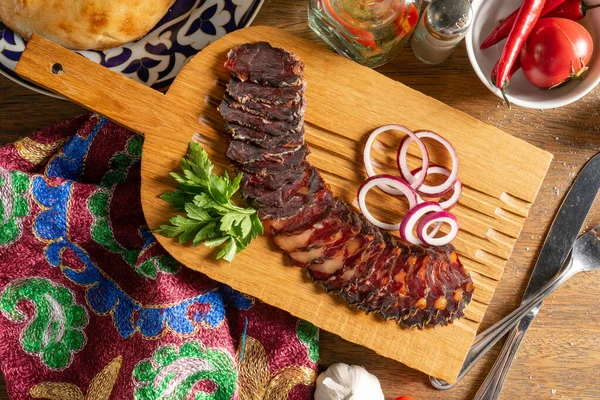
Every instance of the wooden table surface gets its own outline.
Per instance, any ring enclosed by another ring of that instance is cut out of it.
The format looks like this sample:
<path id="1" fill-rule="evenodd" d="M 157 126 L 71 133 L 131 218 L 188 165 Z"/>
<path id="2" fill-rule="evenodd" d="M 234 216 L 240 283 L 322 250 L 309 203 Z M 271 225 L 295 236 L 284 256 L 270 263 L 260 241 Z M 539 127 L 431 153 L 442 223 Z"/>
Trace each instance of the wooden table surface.
<path id="1" fill-rule="evenodd" d="M 596 89 L 575 104 L 556 110 L 530 110 L 517 107 L 510 111 L 480 82 L 470 66 L 464 45 L 460 45 L 450 59 L 440 66 L 427 66 L 419 62 L 408 47 L 393 61 L 377 70 L 381 73 L 544 149 L 556 155 L 482 325 L 483 330 L 517 306 L 546 233 L 566 192 L 583 164 L 600 149 L 600 88 Z M 600 301 L 597 294 L 600 283 L 600 273 L 585 273 L 573 278 L 547 299 L 527 335 L 508 376 L 501 399 L 531 398 L 600 399 Z M 387 400 L 406 393 L 417 399 L 472 399 L 499 351 L 500 344 L 487 354 L 460 385 L 449 391 L 436 391 L 429 385 L 427 376 L 328 333 L 321 332 L 321 361 L 324 366 L 337 362 L 362 365 L 379 377 Z M 0 76 L 0 143 L 11 142 L 33 131 L 83 113 L 82 109 L 70 103 L 37 94 Z M 326 46 L 307 26 L 306 2 L 295 0 L 267 0 L 253 24 L 277 26 Z M 586 225 L 590 227 L 600 223 L 600 206 L 595 205 Z M 0 377 L 0 400 L 8 398 Z M 402 114 L 411 110 L 397 110 Z"/>

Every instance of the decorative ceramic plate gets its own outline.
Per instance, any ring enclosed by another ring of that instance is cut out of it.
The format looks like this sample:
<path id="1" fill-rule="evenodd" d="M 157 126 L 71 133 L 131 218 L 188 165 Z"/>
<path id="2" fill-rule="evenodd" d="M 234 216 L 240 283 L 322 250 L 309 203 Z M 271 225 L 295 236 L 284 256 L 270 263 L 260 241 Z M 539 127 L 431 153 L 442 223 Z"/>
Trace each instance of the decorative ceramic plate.
<path id="1" fill-rule="evenodd" d="M 138 41 L 128 43 L 122 46 L 102 51 L 77 51 L 83 56 L 137 81 L 160 90 L 168 86 L 188 60 L 208 44 L 226 34 L 249 25 L 254 19 L 264 0 L 177 0 L 167 13 L 147 35 Z M 0 22 L 0 73 L 26 87 L 44 94 L 53 95 L 48 92 L 22 79 L 13 72 L 26 44 L 19 34 L 15 33 Z"/>

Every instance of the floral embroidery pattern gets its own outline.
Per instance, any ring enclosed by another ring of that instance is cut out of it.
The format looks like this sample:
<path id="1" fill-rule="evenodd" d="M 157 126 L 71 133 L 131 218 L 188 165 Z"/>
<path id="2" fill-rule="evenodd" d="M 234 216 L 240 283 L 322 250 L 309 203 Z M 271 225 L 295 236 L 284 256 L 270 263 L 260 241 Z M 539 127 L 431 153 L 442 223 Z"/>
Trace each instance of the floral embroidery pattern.
<path id="1" fill-rule="evenodd" d="M 234 361 L 227 351 L 214 348 L 205 348 L 200 341 L 191 341 L 182 345 L 179 349 L 174 345 L 170 345 L 157 349 L 151 358 L 138 363 L 133 371 L 133 376 L 136 387 L 133 399 L 142 400 L 168 399 L 175 400 L 187 400 L 194 393 L 197 400 L 229 400 L 235 392 L 236 386 L 237 374 Z M 212 381 L 214 388 L 208 392 L 198 389 L 193 393 L 196 385 L 202 381 Z"/>
<path id="2" fill-rule="evenodd" d="M 58 148 L 60 148 L 67 139 L 66 138 L 62 138 L 50 143 L 41 143 L 29 137 L 25 137 L 13 143 L 13 145 L 20 157 L 34 165 L 39 165 L 55 153 Z"/>
<path id="3" fill-rule="evenodd" d="M 239 310 L 249 310 L 254 304 L 254 299 L 242 293 L 237 291 L 226 285 L 220 283 L 219 288 L 219 292 L 224 298 L 226 302 L 232 304 Z"/>
<path id="4" fill-rule="evenodd" d="M 144 253 L 150 254 L 151 249 L 157 243 L 155 238 L 147 227 L 143 227 L 139 233 L 145 241 L 142 249 L 127 249 L 118 243 L 110 225 L 109 220 L 111 191 L 102 188 L 89 197 L 88 202 L 88 206 L 90 213 L 96 218 L 91 228 L 91 238 L 108 250 L 115 253 L 121 254 L 125 262 L 135 269 L 137 273 L 143 276 L 151 278 L 156 278 L 159 270 L 166 273 L 176 273 L 179 269 L 179 263 L 169 255 L 162 254 L 148 257 L 144 257 Z"/>
<path id="5" fill-rule="evenodd" d="M 81 177 L 83 173 L 83 165 L 90 146 L 97 134 L 108 121 L 105 117 L 95 116 L 98 120 L 97 124 L 90 132 L 87 137 L 83 137 L 78 134 L 74 135 L 65 142 L 61 152 L 52 159 L 49 163 L 46 170 L 47 176 L 56 177 L 60 177 L 66 179 L 77 179 Z"/>
<path id="6" fill-rule="evenodd" d="M 210 328 L 218 327 L 223 321 L 225 317 L 224 305 L 220 296 L 216 289 L 171 305 L 143 306 L 132 299 L 114 282 L 105 276 L 101 270 L 94 264 L 83 250 L 74 244 L 64 241 L 57 241 L 48 246 L 46 256 L 51 265 L 61 268 L 66 277 L 72 281 L 86 288 L 86 297 L 89 307 L 96 313 L 102 315 L 111 315 L 119 334 L 126 339 L 131 336 L 137 331 L 149 338 L 155 338 L 161 335 L 167 329 L 179 334 L 191 334 L 195 332 L 198 323 Z M 71 268 L 63 259 L 63 254 L 68 248 L 84 266 Z"/>
<path id="7" fill-rule="evenodd" d="M 317 362 L 319 359 L 319 331 L 317 327 L 311 323 L 303 320 L 299 320 L 297 324 L 296 334 L 300 342 L 304 344 L 307 347 L 309 359 L 313 362 Z"/>
<path id="8" fill-rule="evenodd" d="M 308 367 L 293 365 L 285 367 L 273 374 L 270 373 L 267 354 L 262 344 L 254 338 L 250 336 L 246 336 L 246 340 L 241 342 L 236 355 L 241 359 L 239 363 L 239 390 L 240 400 L 274 400 L 287 399 L 294 387 L 299 384 L 312 385 L 316 379 L 316 372 Z"/>
<path id="9" fill-rule="evenodd" d="M 50 242 L 46 250 L 46 258 L 50 264 L 60 268 L 68 279 L 86 288 L 86 298 L 91 309 L 96 313 L 102 315 L 111 315 L 121 337 L 128 338 L 139 330 L 141 334 L 149 338 L 155 338 L 160 335 L 167 329 L 185 335 L 194 333 L 198 324 L 211 328 L 219 327 L 225 317 L 225 311 L 222 299 L 217 289 L 168 305 L 144 306 L 136 302 L 94 264 L 84 250 L 67 240 L 67 214 L 72 185 L 70 181 L 58 186 L 49 186 L 41 176 L 33 180 L 33 194 L 37 201 L 48 209 L 39 214 L 33 226 L 38 236 Z M 83 266 L 71 266 L 63 258 L 64 250 L 70 250 Z"/>
<path id="10" fill-rule="evenodd" d="M 116 184 L 125 182 L 130 167 L 140 159 L 142 150 L 143 140 L 143 136 L 135 135 L 128 140 L 124 151 L 121 151 L 114 154 L 109 163 L 109 170 L 103 177 L 100 186 L 111 186 Z"/>
<path id="11" fill-rule="evenodd" d="M 28 189 L 30 180 L 26 174 L 16 171 L 10 171 L 0 168 L 0 247 L 10 244 L 17 240 L 22 230 L 22 221 L 24 216 L 28 215 L 30 210 L 29 205 L 24 195 Z"/>
<path id="12" fill-rule="evenodd" d="M 69 383 L 59 382 L 46 382 L 38 384 L 32 387 L 29 392 L 32 398 L 38 398 L 54 400 L 101 400 L 108 399 L 112 392 L 122 364 L 122 357 L 119 356 L 114 359 L 100 372 L 93 378 L 89 385 L 86 396 L 84 396 L 81 390 L 78 386 Z"/>
<path id="13" fill-rule="evenodd" d="M 53 284 L 49 279 L 33 277 L 10 283 L 4 290 L 0 296 L 0 310 L 5 317 L 14 322 L 25 322 L 26 316 L 18 309 L 18 303 L 25 300 L 32 302 L 35 308 L 35 313 L 31 320 L 21 332 L 21 343 L 24 350 L 28 353 L 38 355 L 43 363 L 49 368 L 55 370 L 61 370 L 67 367 L 72 360 L 73 353 L 83 348 L 87 338 L 82 329 L 87 325 L 88 316 L 84 307 L 75 303 L 73 294 L 65 287 Z"/>

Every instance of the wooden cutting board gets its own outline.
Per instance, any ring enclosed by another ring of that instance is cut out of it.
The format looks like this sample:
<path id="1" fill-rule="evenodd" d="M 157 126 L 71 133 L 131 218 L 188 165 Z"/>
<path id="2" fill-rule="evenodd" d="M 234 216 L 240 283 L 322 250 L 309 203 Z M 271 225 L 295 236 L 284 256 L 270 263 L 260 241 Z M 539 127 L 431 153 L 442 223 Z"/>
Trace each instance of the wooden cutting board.
<path id="1" fill-rule="evenodd" d="M 205 247 L 194 248 L 160 236 L 158 240 L 174 257 L 187 266 L 338 335 L 433 376 L 453 382 L 456 378 L 552 159 L 552 155 L 480 121 L 319 46 L 278 29 L 267 27 L 251 27 L 234 32 L 211 44 L 192 59 L 180 73 L 166 95 L 125 78 L 39 37 L 31 39 L 16 69 L 23 77 L 145 135 L 142 163 L 142 204 L 149 227 L 155 229 L 175 214 L 169 205 L 158 198 L 161 193 L 173 189 L 174 183 L 168 174 L 177 168 L 190 140 L 200 140 L 220 170 L 228 165 L 225 153 L 229 142 L 223 134 L 223 122 L 216 109 L 228 77 L 223 65 L 228 50 L 238 44 L 263 40 L 296 53 L 306 64 L 307 93 L 306 136 L 311 151 L 310 162 L 320 170 L 334 192 L 353 204 L 358 186 L 365 178 L 361 153 L 366 137 L 374 128 L 391 123 L 403 124 L 414 130 L 425 129 L 438 132 L 455 145 L 461 163 L 459 176 L 464 185 L 464 194 L 454 211 L 462 228 L 454 244 L 476 284 L 473 301 L 466 310 L 466 317 L 447 327 L 421 330 L 407 330 L 356 310 L 311 283 L 299 268 L 289 266 L 281 254 L 273 250 L 266 236 L 257 239 L 230 264 L 214 261 L 214 253 Z M 394 148 L 400 139 L 387 134 L 378 145 L 377 160 L 381 170 L 394 171 Z M 398 218 L 404 207 L 401 202 L 372 191 L 370 203 L 385 217 Z M 448 165 L 449 160 L 441 148 L 431 151 L 434 163 Z"/>

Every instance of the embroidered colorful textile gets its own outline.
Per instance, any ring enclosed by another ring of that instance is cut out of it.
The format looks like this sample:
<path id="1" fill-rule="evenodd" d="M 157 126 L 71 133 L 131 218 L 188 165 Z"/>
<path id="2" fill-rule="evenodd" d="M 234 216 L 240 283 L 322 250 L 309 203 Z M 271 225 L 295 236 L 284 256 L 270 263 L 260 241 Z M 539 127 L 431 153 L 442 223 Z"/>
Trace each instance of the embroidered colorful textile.
<path id="1" fill-rule="evenodd" d="M 0 365 L 10 397 L 16 399 L 200 399 L 204 400 L 311 399 L 319 354 L 318 331 L 314 326 L 266 305 L 181 266 L 163 250 L 145 225 L 139 198 L 140 160 L 143 139 L 97 115 L 76 118 L 0 148 Z"/>

